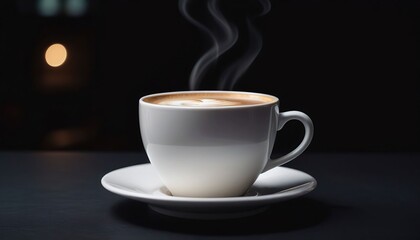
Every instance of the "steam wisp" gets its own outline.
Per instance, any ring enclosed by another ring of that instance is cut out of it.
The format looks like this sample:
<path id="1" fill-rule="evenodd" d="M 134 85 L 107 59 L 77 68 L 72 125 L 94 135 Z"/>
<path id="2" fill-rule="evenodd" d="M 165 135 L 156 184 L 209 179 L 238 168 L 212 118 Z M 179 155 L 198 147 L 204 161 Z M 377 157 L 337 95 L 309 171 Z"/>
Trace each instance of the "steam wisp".
<path id="1" fill-rule="evenodd" d="M 211 46 L 198 60 L 195 64 L 192 70 L 189 81 L 189 86 L 190 90 L 198 90 L 205 75 L 211 67 L 215 64 L 219 57 L 225 53 L 237 43 L 239 37 L 238 28 L 226 19 L 220 8 L 220 0 L 207 0 L 207 10 L 210 17 L 210 22 L 203 23 L 193 17 L 190 12 L 191 10 L 189 7 L 194 0 L 179 0 L 179 8 L 182 15 L 191 23 L 195 26 L 210 39 Z M 248 34 L 248 46 L 246 50 L 240 57 L 229 64 L 222 70 L 219 77 L 218 86 L 219 89 L 225 89 L 229 90 L 233 88 L 238 79 L 243 75 L 253 62 L 261 50 L 262 46 L 262 38 L 260 34 L 253 23 L 255 18 L 267 14 L 271 8 L 271 4 L 269 0 L 257 0 L 261 8 L 261 12 L 254 16 L 246 18 L 246 23 Z M 205 2 L 205 0 L 199 0 Z"/>

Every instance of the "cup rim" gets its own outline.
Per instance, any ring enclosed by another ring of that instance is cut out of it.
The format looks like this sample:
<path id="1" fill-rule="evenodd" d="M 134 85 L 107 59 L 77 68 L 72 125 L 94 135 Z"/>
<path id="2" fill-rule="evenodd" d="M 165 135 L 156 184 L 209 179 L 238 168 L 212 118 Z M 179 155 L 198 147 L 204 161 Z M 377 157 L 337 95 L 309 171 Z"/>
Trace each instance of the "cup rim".
<path id="1" fill-rule="evenodd" d="M 274 105 L 279 103 L 279 99 L 272 95 L 263 93 L 243 91 L 219 90 L 193 90 L 189 91 L 171 91 L 149 94 L 144 96 L 139 99 L 139 104 L 141 104 L 158 108 L 174 109 L 197 110 L 206 110 L 227 109 L 235 109 L 252 108 L 266 106 Z M 244 94 L 251 94 L 271 98 L 274 100 L 266 103 L 247 105 L 223 106 L 207 107 L 201 107 L 193 106 L 195 107 L 183 106 L 165 105 L 161 105 L 144 101 L 147 98 L 165 95 L 180 94 L 188 94 L 191 93 L 221 93 Z"/>

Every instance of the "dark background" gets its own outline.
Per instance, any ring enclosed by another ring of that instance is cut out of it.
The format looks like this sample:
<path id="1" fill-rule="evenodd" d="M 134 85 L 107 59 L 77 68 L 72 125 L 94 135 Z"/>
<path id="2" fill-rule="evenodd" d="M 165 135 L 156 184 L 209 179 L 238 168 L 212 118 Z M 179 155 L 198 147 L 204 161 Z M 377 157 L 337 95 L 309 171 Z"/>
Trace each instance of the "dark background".
<path id="1" fill-rule="evenodd" d="M 138 99 L 143 95 L 165 91 L 188 90 L 188 78 L 194 63 L 208 46 L 200 32 L 182 17 L 178 10 L 178 2 L 173 0 L 157 1 L 86 1 L 86 11 L 76 16 L 65 11 L 66 1 L 58 1 L 60 10 L 52 16 L 43 16 L 38 9 L 40 0 L 0 1 L 0 150 L 88 150 L 143 151 L 138 124 Z M 411 152 L 420 150 L 420 89 L 419 85 L 420 55 L 420 3 L 416 1 L 372 1 L 360 0 L 338 1 L 273 1 L 271 12 L 255 21 L 263 37 L 263 48 L 256 60 L 235 86 L 234 90 L 270 93 L 279 97 L 281 110 L 300 110 L 311 116 L 315 125 L 315 137 L 308 151 L 334 152 L 339 151 L 398 151 Z M 297 145 L 303 135 L 303 130 L 299 123 L 289 123 L 278 136 L 276 151 L 286 151 Z M 45 63 L 44 52 L 49 45 L 58 42 L 64 44 L 68 51 L 68 59 L 61 67 L 51 68 Z M 227 13 L 237 19 L 255 7 L 255 1 L 223 1 Z M 216 89 L 216 80 L 206 79 L 203 89 Z"/>

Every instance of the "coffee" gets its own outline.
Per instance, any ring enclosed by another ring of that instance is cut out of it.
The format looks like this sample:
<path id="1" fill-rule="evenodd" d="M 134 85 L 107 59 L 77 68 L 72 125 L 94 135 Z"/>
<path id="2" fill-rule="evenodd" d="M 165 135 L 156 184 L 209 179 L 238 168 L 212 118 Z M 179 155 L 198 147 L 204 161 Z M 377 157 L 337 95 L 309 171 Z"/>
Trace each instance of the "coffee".
<path id="1" fill-rule="evenodd" d="M 257 105 L 275 102 L 276 100 L 271 97 L 263 95 L 249 94 L 243 93 L 222 93 L 218 92 L 192 93 L 185 92 L 179 93 L 165 94 L 156 96 L 152 96 L 143 100 L 146 102 L 161 105 L 174 106 L 197 107 L 212 107 L 235 106 L 242 106 Z"/>

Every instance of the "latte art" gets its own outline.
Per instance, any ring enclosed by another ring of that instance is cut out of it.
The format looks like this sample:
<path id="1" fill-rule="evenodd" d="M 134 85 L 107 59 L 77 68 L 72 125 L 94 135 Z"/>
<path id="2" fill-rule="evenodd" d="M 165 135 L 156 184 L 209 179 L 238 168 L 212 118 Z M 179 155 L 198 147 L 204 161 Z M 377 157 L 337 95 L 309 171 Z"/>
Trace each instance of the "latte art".
<path id="1" fill-rule="evenodd" d="M 160 105 L 180 107 L 193 108 L 206 108 L 219 107 L 240 106 L 261 105 L 259 104 L 273 103 L 277 100 L 272 97 L 264 95 L 241 93 L 219 92 L 182 92 L 178 93 L 169 93 L 151 96 L 144 99 L 144 101 L 150 103 Z"/>
<path id="2" fill-rule="evenodd" d="M 159 104 L 163 105 L 178 106 L 203 107 L 211 107 L 224 106 L 228 106 L 243 105 L 243 103 L 239 101 L 235 101 L 234 99 L 230 100 L 216 99 L 180 99 L 178 100 L 171 100 L 161 101 Z"/>

